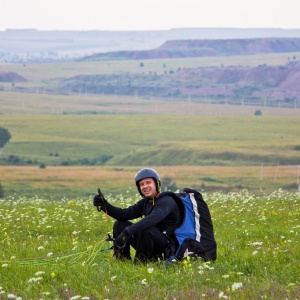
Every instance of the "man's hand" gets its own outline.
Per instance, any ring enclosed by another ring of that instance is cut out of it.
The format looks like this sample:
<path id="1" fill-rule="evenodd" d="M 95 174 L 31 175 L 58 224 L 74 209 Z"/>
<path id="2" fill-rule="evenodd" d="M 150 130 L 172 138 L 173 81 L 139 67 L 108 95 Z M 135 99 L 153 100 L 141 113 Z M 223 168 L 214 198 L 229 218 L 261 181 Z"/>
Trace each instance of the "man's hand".
<path id="1" fill-rule="evenodd" d="M 105 212 L 105 208 L 107 201 L 103 196 L 102 193 L 100 196 L 99 194 L 94 196 L 93 201 L 94 206 L 96 206 L 98 210 L 99 211 L 104 210 Z"/>
<path id="2" fill-rule="evenodd" d="M 130 236 L 127 232 L 125 228 L 117 238 L 115 242 L 117 247 L 120 248 L 126 247 L 125 246 L 126 244 L 130 237 Z"/>
<path id="3" fill-rule="evenodd" d="M 95 195 L 93 199 L 94 206 L 101 206 L 105 205 L 105 199 L 102 197 L 98 195 Z"/>

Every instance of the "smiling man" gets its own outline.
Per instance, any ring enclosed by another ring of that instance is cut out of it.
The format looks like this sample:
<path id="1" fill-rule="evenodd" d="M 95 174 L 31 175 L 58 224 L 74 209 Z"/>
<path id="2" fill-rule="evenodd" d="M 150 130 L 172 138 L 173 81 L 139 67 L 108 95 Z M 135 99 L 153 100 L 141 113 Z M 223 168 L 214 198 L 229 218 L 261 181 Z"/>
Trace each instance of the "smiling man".
<path id="1" fill-rule="evenodd" d="M 178 205 L 172 196 L 162 193 L 160 197 L 161 185 L 161 181 L 158 174 L 154 169 L 148 168 L 144 168 L 139 171 L 135 177 L 136 186 L 140 194 L 143 198 L 135 204 L 124 209 L 116 207 L 110 204 L 102 197 L 97 194 L 94 198 L 94 205 L 98 206 L 110 216 L 116 219 L 113 229 L 113 235 L 116 245 L 114 255 L 115 259 L 131 259 L 130 250 L 130 245 L 136 250 L 135 261 L 145 262 L 152 260 L 164 259 L 167 255 L 168 247 L 170 241 L 167 233 L 173 232 L 181 223 L 182 219 Z M 144 218 L 134 223 L 129 221 L 140 217 Z"/>

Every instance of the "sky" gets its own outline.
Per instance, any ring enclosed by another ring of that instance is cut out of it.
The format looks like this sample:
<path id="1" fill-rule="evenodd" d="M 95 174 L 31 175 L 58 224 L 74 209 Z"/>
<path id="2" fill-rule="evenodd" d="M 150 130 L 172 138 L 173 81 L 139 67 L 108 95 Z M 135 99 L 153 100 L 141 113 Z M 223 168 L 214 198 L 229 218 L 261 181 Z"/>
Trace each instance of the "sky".
<path id="1" fill-rule="evenodd" d="M 172 0 L 52 0 L 1 0 L 0 7 L 0 31 L 8 29 L 25 29 L 32 28 L 40 30 L 138 30 L 165 30 L 175 28 L 212 28 L 267 28 L 300 29 L 300 0 Z"/>

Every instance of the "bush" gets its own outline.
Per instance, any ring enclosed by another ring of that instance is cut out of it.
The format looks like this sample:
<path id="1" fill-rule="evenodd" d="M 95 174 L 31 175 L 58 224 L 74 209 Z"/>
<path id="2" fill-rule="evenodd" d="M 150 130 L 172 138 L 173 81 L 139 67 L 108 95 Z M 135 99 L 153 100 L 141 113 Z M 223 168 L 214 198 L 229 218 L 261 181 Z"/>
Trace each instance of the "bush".
<path id="1" fill-rule="evenodd" d="M 262 115 L 262 111 L 260 110 L 256 110 L 254 114 L 255 116 Z"/>

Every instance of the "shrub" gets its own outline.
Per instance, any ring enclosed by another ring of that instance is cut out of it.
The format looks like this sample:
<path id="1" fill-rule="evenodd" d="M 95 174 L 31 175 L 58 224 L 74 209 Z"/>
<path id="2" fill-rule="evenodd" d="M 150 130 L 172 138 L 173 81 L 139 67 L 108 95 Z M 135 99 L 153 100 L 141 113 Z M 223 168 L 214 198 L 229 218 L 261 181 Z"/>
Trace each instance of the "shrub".
<path id="1" fill-rule="evenodd" d="M 254 114 L 255 116 L 262 115 L 262 111 L 260 110 L 256 110 Z"/>

